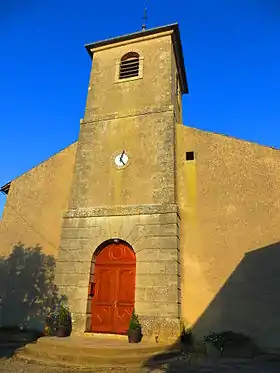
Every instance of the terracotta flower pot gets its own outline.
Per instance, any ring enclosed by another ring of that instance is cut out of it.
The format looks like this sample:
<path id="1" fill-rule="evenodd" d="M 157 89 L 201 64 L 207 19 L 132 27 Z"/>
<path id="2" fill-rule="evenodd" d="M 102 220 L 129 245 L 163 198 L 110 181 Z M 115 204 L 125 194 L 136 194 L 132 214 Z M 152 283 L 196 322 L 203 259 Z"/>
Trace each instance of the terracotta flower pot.
<path id="1" fill-rule="evenodd" d="M 128 342 L 131 343 L 140 343 L 142 339 L 142 335 L 141 328 L 136 328 L 138 329 L 129 329 L 127 334 L 128 336 Z"/>

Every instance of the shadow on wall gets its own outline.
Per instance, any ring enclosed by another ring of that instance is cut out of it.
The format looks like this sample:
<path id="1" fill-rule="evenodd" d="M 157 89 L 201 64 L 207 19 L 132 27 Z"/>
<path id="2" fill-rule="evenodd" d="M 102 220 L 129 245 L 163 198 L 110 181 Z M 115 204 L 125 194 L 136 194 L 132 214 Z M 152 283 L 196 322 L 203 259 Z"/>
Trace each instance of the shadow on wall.
<path id="1" fill-rule="evenodd" d="M 280 349 L 280 243 L 276 243 L 247 253 L 216 296 L 192 328 L 194 336 L 202 337 L 207 335 L 211 332 L 220 332 L 230 330 L 234 332 L 240 332 L 252 337 L 260 348 L 271 349 Z M 172 362 L 165 365 L 165 372 L 169 373 L 173 372 L 178 363 Z M 153 361 L 152 358 L 146 365 Z M 150 368 L 151 373 L 154 370 Z"/>
<path id="2" fill-rule="evenodd" d="M 54 282 L 55 268 L 55 260 L 53 256 L 44 254 L 39 246 L 26 248 L 20 243 L 15 245 L 11 254 L 7 258 L 0 257 L 0 295 L 1 299 L 0 314 L 0 344 L 5 338 L 6 342 L 19 327 L 24 330 L 33 330 L 33 333 L 29 334 L 33 340 L 42 335 L 44 327 L 45 318 L 59 303 L 67 301 L 66 297 L 59 295 L 57 287 Z"/>

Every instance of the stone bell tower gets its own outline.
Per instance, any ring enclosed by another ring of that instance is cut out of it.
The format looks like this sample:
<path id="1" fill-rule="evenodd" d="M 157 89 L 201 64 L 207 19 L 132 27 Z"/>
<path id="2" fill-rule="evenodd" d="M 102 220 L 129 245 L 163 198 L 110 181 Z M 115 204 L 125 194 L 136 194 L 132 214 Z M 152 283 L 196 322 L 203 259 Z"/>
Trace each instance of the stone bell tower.
<path id="1" fill-rule="evenodd" d="M 122 319 L 125 326 L 133 306 L 140 319 L 144 336 L 152 338 L 156 335 L 163 339 L 175 339 L 179 331 L 180 307 L 180 238 L 179 231 L 180 219 L 176 203 L 175 150 L 175 124 L 181 121 L 181 94 L 188 91 L 178 24 L 172 24 L 86 45 L 87 50 L 92 60 L 92 66 L 84 118 L 80 123 L 80 129 L 69 209 L 65 211 L 56 278 L 61 290 L 67 297 L 73 317 L 73 331 L 77 333 L 99 331 L 118 333 L 117 323 Z M 108 244 L 117 254 L 119 245 L 129 247 L 136 261 L 135 279 L 129 295 L 123 293 L 119 280 L 112 280 L 104 294 L 111 293 L 112 301 L 101 297 L 102 287 L 109 275 L 97 280 L 97 259 L 99 254 Z M 94 302 L 100 306 L 101 298 L 106 304 L 101 311 L 100 324 L 97 328 L 93 321 L 96 311 L 93 306 Z M 124 301 L 125 297 L 131 298 L 129 302 Z"/>

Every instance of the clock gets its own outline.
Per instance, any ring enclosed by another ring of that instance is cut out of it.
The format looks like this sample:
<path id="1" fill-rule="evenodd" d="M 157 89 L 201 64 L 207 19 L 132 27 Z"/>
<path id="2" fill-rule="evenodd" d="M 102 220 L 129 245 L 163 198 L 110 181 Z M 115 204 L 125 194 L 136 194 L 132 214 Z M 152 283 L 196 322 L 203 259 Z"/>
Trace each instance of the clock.
<path id="1" fill-rule="evenodd" d="M 128 162 L 128 156 L 124 150 L 116 156 L 114 160 L 115 165 L 119 168 L 122 168 L 126 166 Z"/>

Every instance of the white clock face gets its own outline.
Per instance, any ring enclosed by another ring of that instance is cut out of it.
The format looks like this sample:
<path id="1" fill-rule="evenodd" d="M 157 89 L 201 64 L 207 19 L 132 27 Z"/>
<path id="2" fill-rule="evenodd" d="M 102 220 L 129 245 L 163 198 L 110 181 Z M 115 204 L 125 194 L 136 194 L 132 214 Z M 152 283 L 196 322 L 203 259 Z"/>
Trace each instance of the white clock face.
<path id="1" fill-rule="evenodd" d="M 126 165 L 128 162 L 128 157 L 124 150 L 122 153 L 118 154 L 115 158 L 115 163 L 118 168 L 122 168 L 122 167 L 126 166 Z"/>

